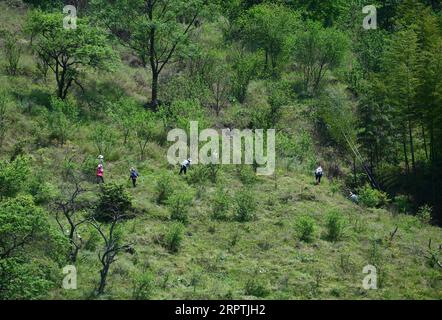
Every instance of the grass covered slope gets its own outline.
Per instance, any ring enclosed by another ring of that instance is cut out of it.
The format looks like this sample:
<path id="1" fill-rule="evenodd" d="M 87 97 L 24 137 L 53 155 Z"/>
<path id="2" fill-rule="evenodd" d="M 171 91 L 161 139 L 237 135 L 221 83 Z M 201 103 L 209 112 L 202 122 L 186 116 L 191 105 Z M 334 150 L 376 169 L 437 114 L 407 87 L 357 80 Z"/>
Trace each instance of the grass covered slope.
<path id="1" fill-rule="evenodd" d="M 51 224 L 57 229 L 55 202 L 72 192 L 73 185 L 66 173 L 72 171 L 79 175 L 84 192 L 78 200 L 84 208 L 77 213 L 81 219 L 94 212 L 102 188 L 94 183 L 98 154 L 105 150 L 105 184 L 121 184 L 132 198 L 134 217 L 122 222 L 118 231 L 124 243 L 132 244 L 133 252 L 120 252 L 111 267 L 105 292 L 99 299 L 442 299 L 442 272 L 430 258 L 429 239 L 435 252 L 442 243 L 442 229 L 427 224 L 413 216 L 398 213 L 391 208 L 369 208 L 354 204 L 345 197 L 339 180 L 324 179 L 322 185 L 314 186 L 312 172 L 318 151 L 324 153 L 312 127 L 308 104 L 304 101 L 292 101 L 283 107 L 277 129 L 295 140 L 299 157 L 294 165 L 286 165 L 279 150 L 276 175 L 271 177 L 256 177 L 251 166 L 220 166 L 215 179 L 206 166 L 192 166 L 187 176 L 178 176 L 178 168 L 168 165 L 166 157 L 165 128 L 148 139 L 144 156 L 140 155 L 140 140 L 136 120 L 126 142 L 118 118 L 111 114 L 128 100 L 133 104 L 134 120 L 146 113 L 143 106 L 149 85 L 143 82 L 146 76 L 139 68 L 120 65 L 114 73 L 91 73 L 86 75 L 84 93 L 77 86 L 62 107 L 64 116 L 57 114 L 56 103 L 51 99 L 55 86 L 51 73 L 46 82 L 36 75 L 34 56 L 26 49 L 22 56 L 18 76 L 8 76 L 0 72 L 0 86 L 10 98 L 6 112 L 8 126 L 3 144 L 0 149 L 0 160 L 8 162 L 18 155 L 29 157 L 30 174 L 25 179 L 21 193 L 31 194 L 38 206 L 48 212 Z M 63 266 L 70 263 L 60 264 L 48 293 L 37 298 L 62 299 L 91 299 L 99 280 L 100 262 L 97 256 L 103 249 L 104 243 L 95 229 L 87 223 L 77 229 L 83 240 L 76 263 L 78 290 L 61 289 Z M 268 108 L 263 81 L 252 81 L 245 106 L 233 105 L 218 118 L 192 101 L 177 102 L 190 111 L 181 116 L 181 120 L 204 120 L 208 127 L 248 123 L 253 111 Z M 0 3 L 2 27 L 19 26 L 24 13 Z M 367 291 L 362 288 L 363 267 L 370 264 L 378 268 L 378 289 Z M 129 179 L 129 170 L 133 165 L 140 174 L 137 188 L 132 188 Z M 277 136 L 278 149 L 283 149 L 282 136 Z M 328 153 L 339 154 L 337 150 L 329 149 Z M 160 126 L 161 120 L 155 118 L 154 122 Z"/>

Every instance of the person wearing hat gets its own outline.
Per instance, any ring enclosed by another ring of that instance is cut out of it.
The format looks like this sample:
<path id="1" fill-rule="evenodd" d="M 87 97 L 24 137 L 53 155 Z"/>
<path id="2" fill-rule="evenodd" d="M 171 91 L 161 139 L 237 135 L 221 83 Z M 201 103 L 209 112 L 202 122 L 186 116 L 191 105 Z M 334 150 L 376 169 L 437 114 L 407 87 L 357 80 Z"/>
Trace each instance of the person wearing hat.
<path id="1" fill-rule="evenodd" d="M 139 175 L 137 171 L 132 167 L 130 170 L 130 178 L 132 181 L 133 186 L 135 189 L 136 185 L 136 182 Z"/>
<path id="2" fill-rule="evenodd" d="M 187 172 L 188 167 L 189 168 L 192 161 L 190 158 L 186 160 L 182 163 L 179 175 L 181 175 L 183 172 L 186 176 Z"/>
<path id="3" fill-rule="evenodd" d="M 99 164 L 97 168 L 97 172 L 96 174 L 97 178 L 97 182 L 98 184 L 103 183 L 104 183 L 104 172 L 103 165 L 101 164 Z"/>

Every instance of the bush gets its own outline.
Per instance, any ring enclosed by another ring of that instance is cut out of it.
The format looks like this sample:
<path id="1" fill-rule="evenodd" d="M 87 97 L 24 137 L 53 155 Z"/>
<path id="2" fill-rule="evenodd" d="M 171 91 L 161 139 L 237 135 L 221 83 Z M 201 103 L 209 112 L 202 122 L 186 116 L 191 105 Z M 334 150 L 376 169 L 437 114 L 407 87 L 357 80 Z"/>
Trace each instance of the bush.
<path id="1" fill-rule="evenodd" d="M 165 243 L 166 247 L 170 252 L 174 253 L 178 252 L 182 242 L 184 234 L 184 230 L 185 228 L 183 224 L 181 223 L 176 223 L 172 225 L 172 226 L 169 230 L 165 236 Z"/>
<path id="2" fill-rule="evenodd" d="M 245 294 L 249 296 L 253 296 L 257 297 L 262 298 L 268 295 L 269 291 L 265 283 L 256 279 L 257 278 L 252 278 L 254 279 L 250 279 L 246 282 L 245 289 Z"/>
<path id="3" fill-rule="evenodd" d="M 22 190 L 27 181 L 30 171 L 29 164 L 29 160 L 23 156 L 19 156 L 14 160 L 10 162 L 4 161 L 0 161 L 0 199 L 6 197 L 13 197 Z"/>
<path id="4" fill-rule="evenodd" d="M 406 214 L 410 212 L 412 207 L 411 203 L 406 195 L 397 195 L 394 199 L 393 204 L 397 211 L 402 214 Z"/>
<path id="5" fill-rule="evenodd" d="M 305 215 L 303 215 L 297 219 L 295 226 L 296 231 L 300 240 L 302 241 L 309 242 L 312 240 L 314 233 L 316 229 L 315 220 L 309 216 Z"/>
<path id="6" fill-rule="evenodd" d="M 187 176 L 187 180 L 189 184 L 199 185 L 204 183 L 208 178 L 208 171 L 206 166 L 202 165 L 194 165 L 196 166 L 191 166 L 190 170 L 188 170 Z"/>
<path id="7" fill-rule="evenodd" d="M 213 198 L 212 208 L 213 212 L 212 215 L 213 219 L 218 220 L 227 220 L 228 216 L 228 212 L 230 208 L 230 204 L 231 200 L 228 194 L 222 187 L 218 187 L 215 193 L 214 200 Z"/>
<path id="8" fill-rule="evenodd" d="M 128 212 L 132 210 L 132 198 L 131 196 L 122 184 L 109 183 L 103 185 L 102 192 L 99 197 L 99 202 L 95 211 L 94 217 L 98 220 L 105 221 L 111 221 L 114 216 L 119 215 L 128 215 Z"/>
<path id="9" fill-rule="evenodd" d="M 155 283 L 154 282 L 154 276 L 149 272 L 144 272 L 134 276 L 133 285 L 133 289 L 132 298 L 135 300 L 145 300 L 149 299 L 151 295 L 154 288 Z"/>
<path id="10" fill-rule="evenodd" d="M 343 236 L 346 223 L 343 217 L 340 212 L 334 210 L 329 212 L 326 218 L 327 238 L 331 241 L 335 242 L 340 240 Z"/>
<path id="11" fill-rule="evenodd" d="M 65 143 L 70 137 L 75 127 L 73 123 L 76 119 L 77 114 L 75 107 L 72 103 L 68 102 L 62 100 L 54 97 L 51 101 L 51 109 L 47 116 L 47 122 L 50 133 L 50 138 L 57 140 L 60 145 L 64 145 Z"/>
<path id="12" fill-rule="evenodd" d="M 421 223 L 424 224 L 429 224 L 431 223 L 432 215 L 432 207 L 429 206 L 429 205 L 425 205 L 421 207 L 420 207 L 417 213 L 417 216 Z"/>
<path id="13" fill-rule="evenodd" d="M 242 189 L 235 197 L 236 207 L 235 220 L 241 222 L 245 222 L 253 220 L 255 218 L 256 202 L 253 193 L 246 189 Z"/>
<path id="14" fill-rule="evenodd" d="M 245 185 L 250 185 L 256 182 L 256 175 L 252 167 L 248 165 L 241 165 L 243 166 L 239 166 L 238 175 L 241 182 Z"/>
<path id="15" fill-rule="evenodd" d="M 7 30 L 0 30 L 0 38 L 4 38 L 4 52 L 7 63 L 6 70 L 7 74 L 13 76 L 17 74 L 19 62 L 23 49 L 21 44 L 17 35 Z"/>
<path id="16" fill-rule="evenodd" d="M 157 203 L 160 204 L 165 204 L 166 202 L 169 198 L 173 191 L 172 178 L 170 175 L 166 174 L 161 174 L 157 181 L 156 187 L 157 197 Z"/>
<path id="17" fill-rule="evenodd" d="M 367 184 L 363 187 L 358 189 L 359 195 L 359 199 L 360 203 L 361 203 L 367 207 L 371 208 L 375 208 L 383 206 L 388 204 L 389 202 L 388 195 L 385 193 L 381 191 L 372 188 Z"/>
<path id="18" fill-rule="evenodd" d="M 5 137 L 9 122 L 7 118 L 7 108 L 9 103 L 9 99 L 5 93 L 4 92 L 0 92 L 0 149 L 3 145 L 4 137 Z"/>
<path id="19" fill-rule="evenodd" d="M 173 193 L 166 202 L 171 212 L 171 219 L 178 221 L 184 224 L 188 224 L 188 213 L 189 209 L 192 204 L 193 200 L 193 194 L 188 190 L 178 190 Z"/>

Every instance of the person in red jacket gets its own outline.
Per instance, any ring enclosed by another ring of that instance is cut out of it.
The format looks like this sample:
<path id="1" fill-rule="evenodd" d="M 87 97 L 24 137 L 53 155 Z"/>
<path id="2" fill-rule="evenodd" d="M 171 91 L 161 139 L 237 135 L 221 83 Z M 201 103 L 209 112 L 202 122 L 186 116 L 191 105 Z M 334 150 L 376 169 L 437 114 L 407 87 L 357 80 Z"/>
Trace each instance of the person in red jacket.
<path id="1" fill-rule="evenodd" d="M 103 177 L 104 173 L 103 166 L 102 164 L 99 164 L 97 170 L 97 182 L 98 184 L 103 183 L 104 183 L 104 179 Z"/>

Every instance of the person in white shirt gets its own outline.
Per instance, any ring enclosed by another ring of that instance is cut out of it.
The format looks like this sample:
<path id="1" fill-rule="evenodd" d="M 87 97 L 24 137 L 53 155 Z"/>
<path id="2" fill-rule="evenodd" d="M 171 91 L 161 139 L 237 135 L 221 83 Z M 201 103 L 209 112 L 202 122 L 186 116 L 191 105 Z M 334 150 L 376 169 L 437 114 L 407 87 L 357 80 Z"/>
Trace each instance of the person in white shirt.
<path id="1" fill-rule="evenodd" d="M 358 195 L 357 195 L 352 192 L 350 192 L 349 196 L 352 202 L 357 203 L 358 203 L 359 200 Z"/>
<path id="2" fill-rule="evenodd" d="M 182 175 L 182 173 L 187 174 L 187 169 L 189 168 L 192 161 L 190 158 L 188 159 L 187 159 L 182 163 L 179 175 Z"/>
<path id="3" fill-rule="evenodd" d="M 321 179 L 323 175 L 323 170 L 321 166 L 319 166 L 315 171 L 316 184 L 320 184 L 321 183 Z"/>

